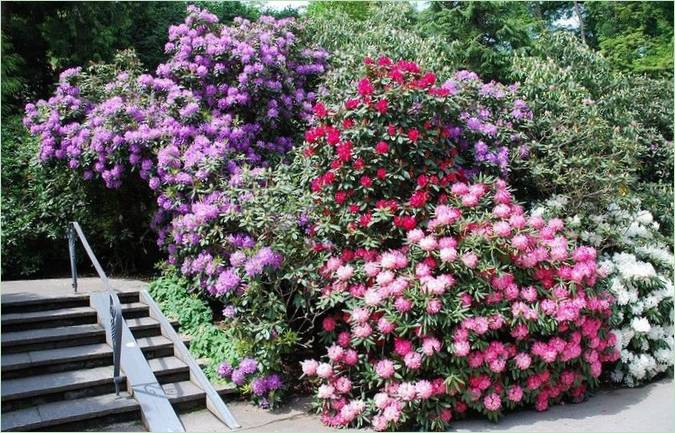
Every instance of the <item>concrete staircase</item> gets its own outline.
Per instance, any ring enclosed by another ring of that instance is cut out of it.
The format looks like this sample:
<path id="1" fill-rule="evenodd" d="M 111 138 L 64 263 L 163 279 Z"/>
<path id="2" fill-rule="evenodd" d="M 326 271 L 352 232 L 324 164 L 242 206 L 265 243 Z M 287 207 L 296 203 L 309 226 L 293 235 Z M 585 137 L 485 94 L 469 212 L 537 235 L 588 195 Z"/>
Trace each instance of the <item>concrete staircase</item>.
<path id="1" fill-rule="evenodd" d="M 141 419 L 141 407 L 138 401 L 126 392 L 115 395 L 112 349 L 106 342 L 105 330 L 97 321 L 97 311 L 91 306 L 88 293 L 48 297 L 17 293 L 2 296 L 1 385 L 2 418 L 1 425 L 3 431 L 22 431 L 44 429 L 65 431 L 83 429 L 108 423 Z M 125 320 L 157 380 L 177 412 L 204 407 L 207 401 L 205 391 L 192 380 L 189 366 L 175 355 L 175 342 L 163 335 L 159 320 L 150 317 L 148 305 L 142 302 L 138 291 L 118 293 Z M 216 390 L 220 395 L 232 393 L 232 388 L 221 388 Z M 176 329 L 178 323 L 170 323 Z"/>

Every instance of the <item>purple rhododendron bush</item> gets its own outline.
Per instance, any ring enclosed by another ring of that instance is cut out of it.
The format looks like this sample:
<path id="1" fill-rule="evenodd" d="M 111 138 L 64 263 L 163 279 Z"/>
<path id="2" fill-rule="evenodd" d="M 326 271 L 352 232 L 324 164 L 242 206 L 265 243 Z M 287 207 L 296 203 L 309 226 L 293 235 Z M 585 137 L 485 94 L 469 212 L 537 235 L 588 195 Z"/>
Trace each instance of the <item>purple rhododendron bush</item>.
<path id="1" fill-rule="evenodd" d="M 302 125 L 311 115 L 315 96 L 313 91 L 317 78 L 326 68 L 327 53 L 322 49 L 299 44 L 296 34 L 302 28 L 293 20 L 261 17 L 256 23 L 237 18 L 231 27 L 220 24 L 216 15 L 189 5 L 185 23 L 171 27 L 165 50 L 170 59 L 158 67 L 154 75 L 140 73 L 139 68 L 124 70 L 97 65 L 86 71 L 76 67 L 63 72 L 53 97 L 27 106 L 24 124 L 41 141 L 40 158 L 45 163 L 65 163 L 72 169 L 80 170 L 85 179 L 100 179 L 110 188 L 117 188 L 125 181 L 143 180 L 156 195 L 158 208 L 152 222 L 158 233 L 158 244 L 168 252 L 168 262 L 177 266 L 195 289 L 230 305 L 224 314 L 229 316 L 240 303 L 255 303 L 254 299 L 246 299 L 248 285 L 282 264 L 283 254 L 257 241 L 255 234 L 243 229 L 239 214 L 242 206 L 252 199 L 253 189 L 238 193 L 247 169 L 256 178 L 256 170 L 275 165 L 291 148 L 304 129 Z M 236 384 L 243 385 L 255 377 L 252 373 L 278 369 L 282 363 L 277 353 L 261 365 L 248 361 L 246 373 Z M 118 63 L 129 64 L 128 53 Z"/>
<path id="2" fill-rule="evenodd" d="M 434 74 L 423 72 L 414 64 L 381 58 L 377 63 L 366 59 L 367 73 L 357 84 L 357 93 L 341 107 L 317 107 L 319 123 L 307 132 L 305 152 L 319 176 L 311 182 L 318 205 L 323 207 L 323 226 L 341 227 L 342 236 L 321 271 L 324 283 L 320 303 L 326 310 L 323 326 L 326 358 L 302 362 L 303 373 L 316 385 L 316 402 L 325 423 L 334 426 L 369 425 L 378 430 L 420 426 L 426 430 L 444 430 L 452 418 L 473 409 L 495 420 L 504 410 L 532 404 L 540 411 L 564 399 L 581 400 L 588 389 L 597 385 L 605 363 L 616 361 L 615 339 L 608 326 L 612 300 L 608 292 L 597 287 L 598 272 L 595 249 L 576 245 L 564 236 L 562 220 L 528 216 L 513 199 L 505 181 L 469 173 L 484 162 L 496 162 L 503 172 L 507 165 L 499 156 L 515 138 L 515 121 L 529 116 L 524 101 L 509 101 L 507 91 L 494 83 L 482 83 L 471 73 L 461 72 L 437 87 Z M 472 95 L 473 106 L 465 106 L 464 94 Z"/>

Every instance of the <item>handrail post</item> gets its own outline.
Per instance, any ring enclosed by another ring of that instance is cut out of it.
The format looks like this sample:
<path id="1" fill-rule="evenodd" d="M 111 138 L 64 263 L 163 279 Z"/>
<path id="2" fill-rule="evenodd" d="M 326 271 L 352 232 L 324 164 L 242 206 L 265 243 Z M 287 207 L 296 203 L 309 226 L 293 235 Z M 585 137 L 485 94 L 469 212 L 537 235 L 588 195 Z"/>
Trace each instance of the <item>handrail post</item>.
<path id="1" fill-rule="evenodd" d="M 68 232 L 67 230 L 69 249 L 70 263 L 71 269 L 72 283 L 72 287 L 75 293 L 77 293 L 78 284 L 77 279 L 76 254 L 76 243 L 75 232 L 72 222 L 68 226 Z"/>

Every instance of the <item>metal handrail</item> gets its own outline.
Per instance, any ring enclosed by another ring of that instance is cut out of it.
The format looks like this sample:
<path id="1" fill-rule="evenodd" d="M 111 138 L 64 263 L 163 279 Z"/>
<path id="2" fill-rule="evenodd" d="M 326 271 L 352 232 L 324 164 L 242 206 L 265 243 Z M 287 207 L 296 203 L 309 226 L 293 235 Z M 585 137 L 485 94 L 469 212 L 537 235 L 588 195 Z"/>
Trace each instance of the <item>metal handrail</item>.
<path id="1" fill-rule="evenodd" d="M 114 370 L 113 376 L 116 393 L 119 396 L 119 390 L 122 380 L 120 372 L 122 328 L 123 320 L 121 304 L 117 295 L 113 290 L 107 277 L 88 242 L 78 222 L 73 221 L 69 224 L 68 233 L 69 250 L 72 280 L 72 286 L 76 294 L 78 285 L 77 280 L 76 255 L 76 243 L 78 236 L 81 242 L 100 278 L 109 297 L 111 322 L 110 331 L 110 341 L 112 342 Z"/>

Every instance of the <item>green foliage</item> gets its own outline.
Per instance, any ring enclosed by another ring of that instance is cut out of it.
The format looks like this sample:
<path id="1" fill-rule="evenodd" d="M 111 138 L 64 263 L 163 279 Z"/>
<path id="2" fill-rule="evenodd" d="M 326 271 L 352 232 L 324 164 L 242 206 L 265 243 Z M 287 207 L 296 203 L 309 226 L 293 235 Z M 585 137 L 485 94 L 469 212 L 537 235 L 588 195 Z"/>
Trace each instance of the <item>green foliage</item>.
<path id="1" fill-rule="evenodd" d="M 669 144 L 663 134 L 671 134 L 663 118 L 647 119 L 637 101 L 647 104 L 647 99 L 656 99 L 666 112 L 672 111 L 672 89 L 661 87 L 657 90 L 645 83 L 655 84 L 654 80 L 636 78 L 612 71 L 611 66 L 602 56 L 582 44 L 567 32 L 543 36 L 529 55 L 520 53 L 514 61 L 514 78 L 522 82 L 521 90 L 534 111 L 533 148 L 530 157 L 513 176 L 517 189 L 525 200 L 542 199 L 553 194 L 564 194 L 570 197 L 570 213 L 605 209 L 607 204 L 636 190 L 640 181 L 659 177 L 661 182 L 672 182 L 672 156 L 668 155 Z M 633 82 L 645 84 L 630 87 Z"/>
<path id="2" fill-rule="evenodd" d="M 672 76 L 673 62 L 673 2 L 585 2 L 586 23 L 591 39 L 614 67 L 620 70 L 666 76 Z"/>
<path id="3" fill-rule="evenodd" d="M 218 365 L 224 360 L 231 362 L 238 358 L 236 339 L 233 334 L 232 329 L 221 328 L 214 324 L 212 312 L 206 303 L 195 294 L 191 293 L 187 280 L 182 278 L 176 270 L 170 267 L 166 267 L 162 276 L 152 282 L 149 286 L 149 292 L 160 306 L 163 313 L 170 319 L 178 320 L 181 332 L 191 337 L 189 350 L 195 357 L 207 360 L 206 372 L 211 380 L 218 380 L 216 372 Z"/>
<path id="4" fill-rule="evenodd" d="M 314 0 L 309 3 L 306 13 L 309 18 L 312 19 L 322 15 L 327 17 L 337 12 L 344 13 L 350 18 L 356 20 L 363 20 L 368 19 L 372 12 L 376 3 L 372 1 L 328 1 Z"/>
<path id="5" fill-rule="evenodd" d="M 69 221 L 78 220 L 93 246 L 99 260 L 106 265 L 106 271 L 123 274 L 135 273 L 151 267 L 158 257 L 152 234 L 147 224 L 147 214 L 151 212 L 152 204 L 146 190 L 138 185 L 130 185 L 118 191 L 105 190 L 102 186 L 84 182 L 71 172 L 46 167 L 37 161 L 38 142 L 29 135 L 21 123 L 21 119 L 16 116 L 3 119 L 2 130 L 2 269 L 3 279 L 23 277 L 49 276 L 67 274 L 69 267 L 66 238 L 66 229 Z M 88 260 L 84 260 L 84 254 L 79 254 L 83 266 L 80 271 L 89 272 Z"/>
<path id="6" fill-rule="evenodd" d="M 396 3 L 376 4 L 372 6 L 370 15 L 363 19 L 353 19 L 341 9 L 329 9 L 330 13 L 318 13 L 312 16 L 306 21 L 307 39 L 320 45 L 332 53 L 330 59 L 331 69 L 324 79 L 325 84 L 331 93 L 327 98 L 332 101 L 340 99 L 344 90 L 348 88 L 355 71 L 359 69 L 365 57 L 378 58 L 385 55 L 395 60 L 405 59 L 416 62 L 423 68 L 437 71 L 439 75 L 448 75 L 454 68 L 450 62 L 449 45 L 438 36 L 425 37 L 415 30 L 416 18 L 414 9 L 407 2 Z"/>
<path id="7" fill-rule="evenodd" d="M 477 72 L 482 78 L 499 80 L 508 76 L 514 49 L 530 46 L 532 37 L 543 24 L 542 20 L 532 13 L 537 4 L 524 2 L 467 2 L 451 1 L 432 3 L 429 9 L 421 14 L 419 27 L 424 34 L 437 36 L 443 38 L 449 46 L 451 62 L 457 66 Z"/>

